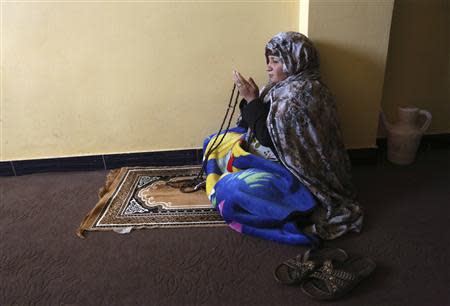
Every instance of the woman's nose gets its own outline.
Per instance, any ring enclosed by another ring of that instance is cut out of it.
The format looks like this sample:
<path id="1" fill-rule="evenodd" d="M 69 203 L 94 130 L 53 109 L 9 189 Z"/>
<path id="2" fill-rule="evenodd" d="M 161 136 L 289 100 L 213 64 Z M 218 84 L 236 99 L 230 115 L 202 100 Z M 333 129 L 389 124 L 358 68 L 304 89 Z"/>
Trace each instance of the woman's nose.
<path id="1" fill-rule="evenodd" d="M 273 69 L 269 63 L 266 68 L 266 72 L 267 70 L 268 72 L 273 70 Z"/>

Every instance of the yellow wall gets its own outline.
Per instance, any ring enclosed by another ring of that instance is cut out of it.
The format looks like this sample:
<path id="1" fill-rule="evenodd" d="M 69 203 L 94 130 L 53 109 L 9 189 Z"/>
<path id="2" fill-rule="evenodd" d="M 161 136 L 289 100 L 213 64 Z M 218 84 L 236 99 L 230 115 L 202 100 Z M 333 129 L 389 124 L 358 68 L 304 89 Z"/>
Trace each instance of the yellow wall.
<path id="1" fill-rule="evenodd" d="M 396 111 L 398 106 L 412 105 L 429 110 L 433 116 L 432 122 L 427 133 L 441 133 L 450 132 L 450 109 L 449 90 L 450 86 L 449 71 L 450 67 L 449 44 L 449 5 L 447 0 L 422 1 L 396 0 L 392 21 L 391 38 L 388 57 L 382 106 L 390 120 L 396 122 Z"/>
<path id="2" fill-rule="evenodd" d="M 375 147 L 378 122 L 378 113 L 381 102 L 391 19 L 393 7 L 393 0 L 362 1 L 358 0 L 311 0 L 309 15 L 309 37 L 314 41 L 318 48 L 321 56 L 321 69 L 323 77 L 336 98 L 345 142 L 348 148 L 366 148 Z"/>
<path id="3" fill-rule="evenodd" d="M 373 147 L 375 143 L 378 111 L 380 107 L 393 0 L 364 1 L 334 0 L 285 1 L 262 2 L 256 1 L 166 2 L 14 2 L 2 3 L 2 86 L 0 114 L 1 123 L 0 160 L 15 160 L 84 155 L 171 150 L 200 147 L 203 136 L 216 130 L 222 119 L 232 86 L 231 70 L 237 68 L 246 75 L 252 75 L 261 86 L 266 82 L 264 55 L 264 44 L 277 32 L 289 30 L 306 29 L 321 53 L 323 77 L 336 96 L 347 148 Z M 307 22 L 299 22 L 299 15 L 309 17 Z"/>
<path id="4" fill-rule="evenodd" d="M 276 32 L 298 29 L 298 2 L 186 2 L 124 2 L 87 2 L 14 2 L 2 3 L 2 46 L 1 141 L 0 160 L 15 160 L 128 152 L 156 151 L 200 147 L 204 136 L 216 130 L 222 119 L 232 86 L 232 69 L 237 68 L 245 75 L 252 75 L 260 85 L 266 83 L 264 45 Z"/>

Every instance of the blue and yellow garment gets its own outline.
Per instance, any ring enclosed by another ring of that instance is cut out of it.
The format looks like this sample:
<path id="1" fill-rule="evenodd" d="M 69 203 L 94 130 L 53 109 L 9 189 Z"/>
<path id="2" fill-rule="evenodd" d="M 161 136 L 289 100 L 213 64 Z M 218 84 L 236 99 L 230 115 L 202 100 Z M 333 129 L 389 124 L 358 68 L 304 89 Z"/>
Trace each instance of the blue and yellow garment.
<path id="1" fill-rule="evenodd" d="M 226 134 L 219 147 L 210 154 L 206 166 L 206 192 L 212 204 L 231 228 L 241 233 L 255 236 L 266 239 L 294 245 L 303 244 L 312 244 L 317 242 L 316 238 L 307 235 L 300 230 L 302 220 L 308 220 L 307 216 L 314 208 L 316 203 L 314 198 L 307 188 L 303 186 L 293 174 L 280 164 L 249 153 L 243 149 L 245 129 L 237 127 L 229 130 Z M 205 140 L 202 152 L 208 152 L 216 137 L 215 133 Z M 225 133 L 221 133 L 216 143 L 219 143 Z"/>

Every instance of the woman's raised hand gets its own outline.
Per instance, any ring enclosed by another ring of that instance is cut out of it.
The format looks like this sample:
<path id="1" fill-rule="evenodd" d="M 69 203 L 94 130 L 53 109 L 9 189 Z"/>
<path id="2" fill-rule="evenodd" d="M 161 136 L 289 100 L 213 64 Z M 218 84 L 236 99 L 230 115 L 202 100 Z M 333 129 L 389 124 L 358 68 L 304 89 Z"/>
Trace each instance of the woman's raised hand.
<path id="1" fill-rule="evenodd" d="M 241 96 L 248 102 L 249 102 L 259 97 L 259 88 L 251 77 L 247 80 L 238 72 L 237 71 L 233 71 L 233 78 Z"/>

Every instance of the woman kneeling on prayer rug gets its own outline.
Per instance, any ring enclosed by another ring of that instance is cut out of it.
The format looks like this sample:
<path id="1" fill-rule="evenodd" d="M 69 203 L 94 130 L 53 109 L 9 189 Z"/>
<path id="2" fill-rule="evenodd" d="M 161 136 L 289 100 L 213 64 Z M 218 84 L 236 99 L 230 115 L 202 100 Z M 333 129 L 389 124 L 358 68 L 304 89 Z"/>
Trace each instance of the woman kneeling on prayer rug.
<path id="1" fill-rule="evenodd" d="M 260 92 L 252 78 L 246 79 L 238 72 L 233 73 L 234 81 L 243 99 L 240 104 L 241 115 L 237 127 L 229 129 L 218 148 L 210 153 L 206 166 L 206 191 L 210 200 L 230 227 L 239 232 L 288 244 L 315 244 L 321 239 L 334 239 L 349 231 L 360 232 L 362 225 L 363 213 L 355 198 L 355 190 L 351 181 L 349 158 L 344 146 L 338 121 L 335 103 L 327 87 L 320 78 L 318 53 L 310 40 L 304 35 L 294 32 L 282 32 L 273 37 L 266 45 L 265 52 L 269 82 Z M 207 153 L 217 135 L 213 134 L 204 141 L 203 151 Z M 217 137 L 222 138 L 224 133 Z"/>

